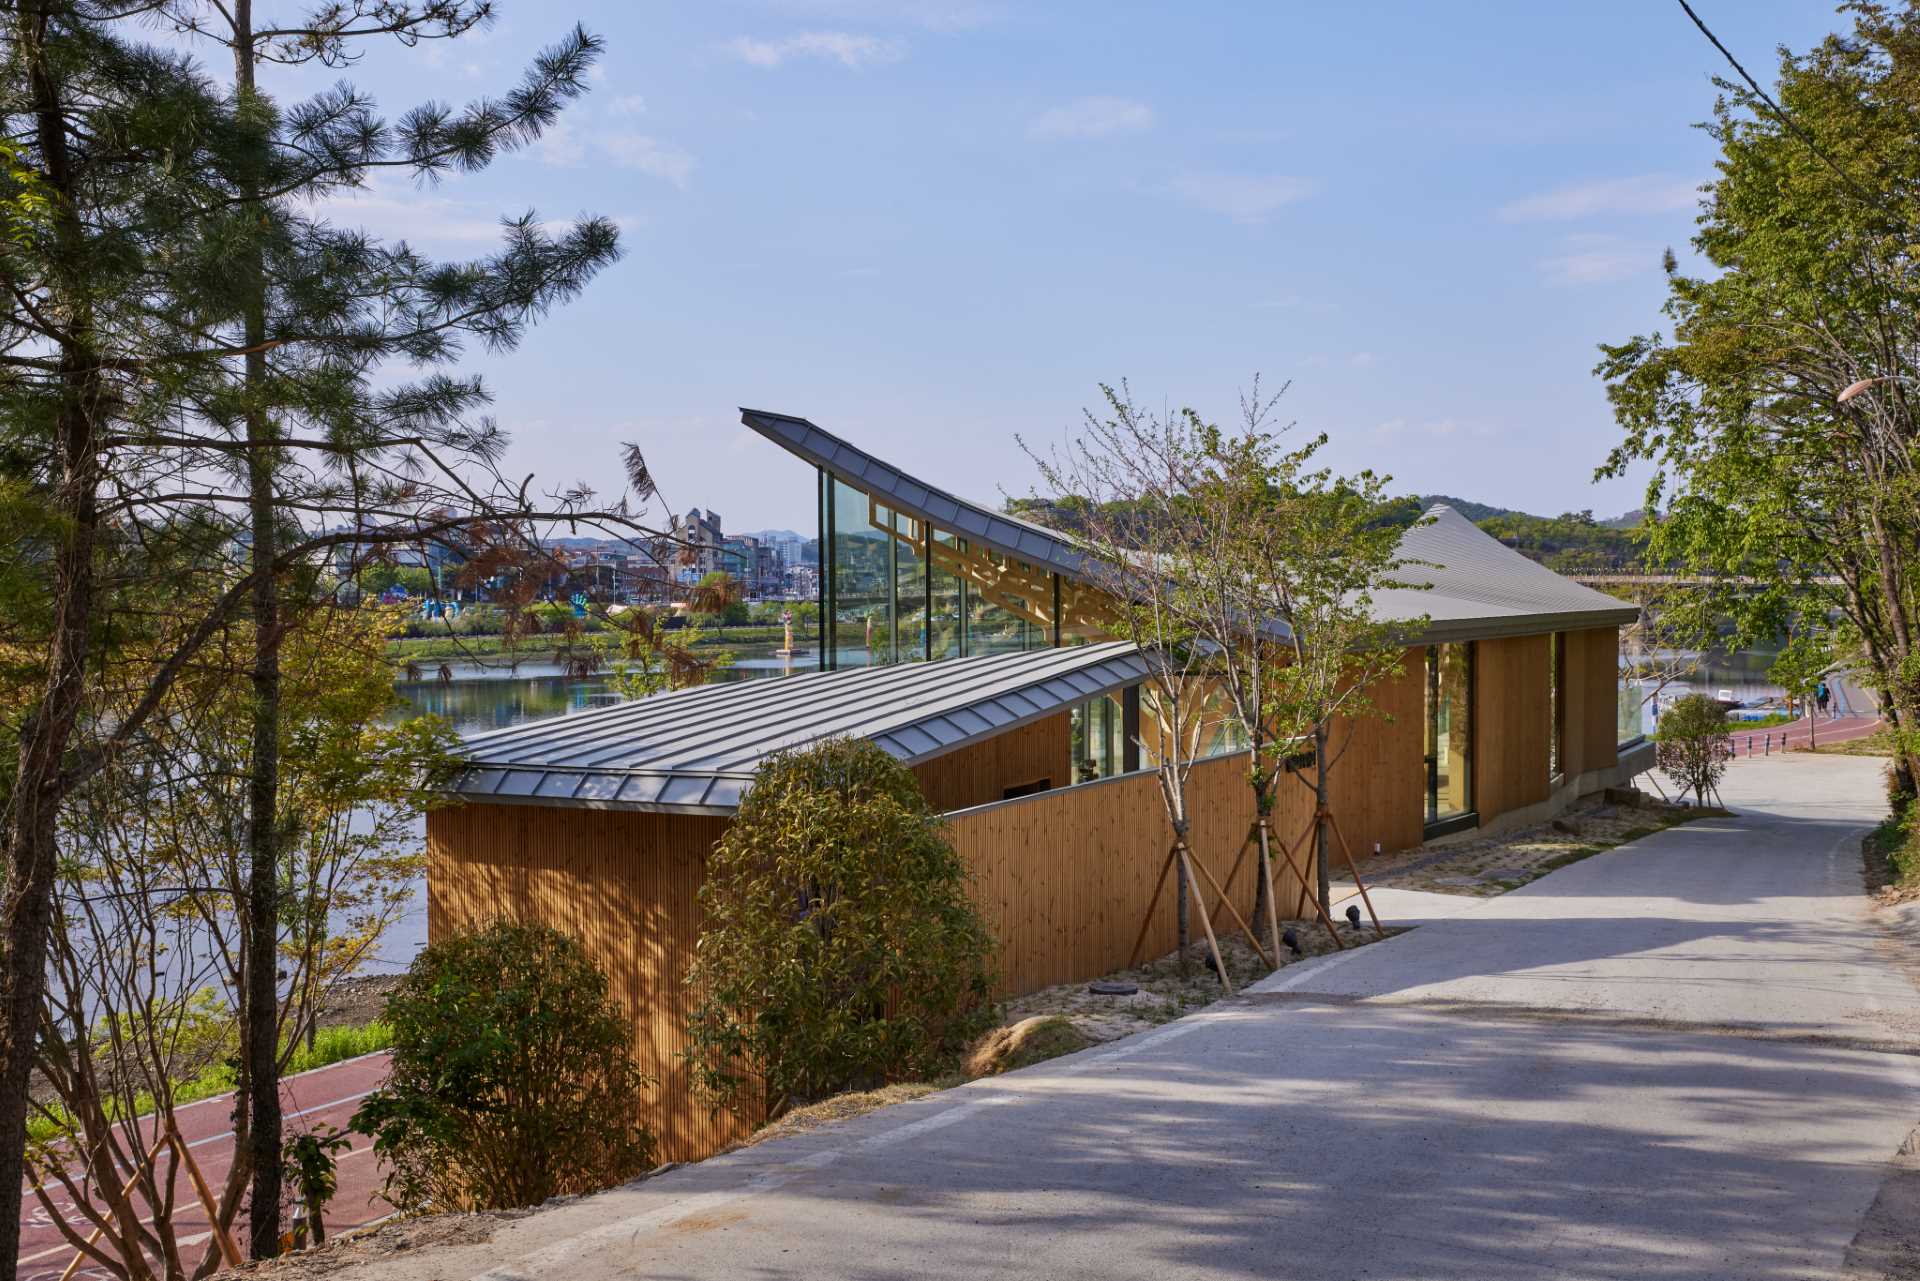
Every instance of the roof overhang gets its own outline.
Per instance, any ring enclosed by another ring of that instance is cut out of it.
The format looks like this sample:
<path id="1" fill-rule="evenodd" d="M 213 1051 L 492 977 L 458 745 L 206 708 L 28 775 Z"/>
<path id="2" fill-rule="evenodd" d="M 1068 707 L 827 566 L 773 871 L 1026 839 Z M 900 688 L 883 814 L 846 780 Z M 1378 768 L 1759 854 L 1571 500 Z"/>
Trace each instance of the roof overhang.
<path id="1" fill-rule="evenodd" d="M 1148 662 L 1132 644 L 1114 643 L 771 678 L 674 691 L 610 708 L 469 736 L 459 753 L 468 764 L 449 789 L 467 801 L 718 816 L 732 815 L 751 784 L 759 761 L 776 752 L 835 737 L 864 737 L 904 764 L 919 765 L 1147 679 Z"/>

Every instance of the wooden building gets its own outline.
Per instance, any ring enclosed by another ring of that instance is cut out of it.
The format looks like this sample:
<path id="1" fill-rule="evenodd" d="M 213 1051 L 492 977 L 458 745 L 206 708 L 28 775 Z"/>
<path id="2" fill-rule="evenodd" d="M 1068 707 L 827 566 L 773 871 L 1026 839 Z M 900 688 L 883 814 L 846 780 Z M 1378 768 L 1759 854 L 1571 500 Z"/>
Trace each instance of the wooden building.
<path id="1" fill-rule="evenodd" d="M 737 1136 L 735 1125 L 688 1097 L 680 1056 L 688 998 L 683 979 L 699 930 L 696 898 L 707 856 L 766 754 L 835 735 L 866 737 L 913 768 L 974 874 L 974 895 L 999 944 L 998 971 L 1009 995 L 1124 967 L 1145 921 L 1147 956 L 1172 950 L 1177 925 L 1170 893 L 1146 919 L 1171 837 L 1152 770 L 1140 768 L 1141 656 L 1099 634 L 1100 601 L 1083 583 L 1077 551 L 1058 535 L 942 493 L 800 419 L 748 411 L 743 422 L 815 467 L 822 539 L 820 672 L 700 688 L 469 738 L 459 804 L 429 815 L 429 930 L 433 939 L 503 917 L 545 921 L 578 936 L 612 976 L 614 995 L 633 1015 L 639 1062 L 658 1082 L 656 1122 L 666 1160 L 700 1157 Z M 1648 766 L 1645 744 L 1620 743 L 1618 631 L 1634 608 L 1553 575 L 1442 507 L 1402 543 L 1427 586 L 1375 602 L 1384 618 L 1425 618 L 1400 678 L 1374 693 L 1387 718 L 1362 721 L 1332 781 L 1335 814 L 1357 853 L 1401 849 L 1431 838 L 1533 821 Z M 1194 857 L 1224 880 L 1254 818 L 1243 759 L 1225 734 L 1191 776 Z M 1285 786 L 1276 825 L 1284 835 L 1304 830 L 1311 812 L 1307 787 Z M 1227 887 L 1245 914 L 1253 907 L 1250 868 Z"/>

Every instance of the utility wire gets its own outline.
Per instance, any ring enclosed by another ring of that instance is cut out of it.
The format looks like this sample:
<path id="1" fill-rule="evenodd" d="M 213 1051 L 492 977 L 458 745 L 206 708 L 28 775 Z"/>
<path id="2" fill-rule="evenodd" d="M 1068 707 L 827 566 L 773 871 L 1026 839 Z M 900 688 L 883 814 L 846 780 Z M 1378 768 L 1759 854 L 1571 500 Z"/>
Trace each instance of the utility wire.
<path id="1" fill-rule="evenodd" d="M 1697 28 L 1724 58 L 1781 125 L 1795 136 L 1819 159 L 1828 167 L 1855 196 L 1881 212 L 1886 212 L 1879 199 L 1863 188 L 1834 161 L 1812 136 L 1799 126 L 1742 65 L 1699 16 L 1687 0 L 1678 0 L 1679 5 Z"/>

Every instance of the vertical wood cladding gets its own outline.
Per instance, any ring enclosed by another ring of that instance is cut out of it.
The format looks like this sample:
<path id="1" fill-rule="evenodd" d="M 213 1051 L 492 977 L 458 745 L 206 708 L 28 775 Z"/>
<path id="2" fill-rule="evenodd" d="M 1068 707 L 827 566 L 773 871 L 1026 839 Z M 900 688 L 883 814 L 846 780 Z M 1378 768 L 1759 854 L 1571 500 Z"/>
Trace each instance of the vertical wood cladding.
<path id="1" fill-rule="evenodd" d="M 1567 674 L 1566 681 L 1566 771 L 1568 776 L 1613 766 L 1618 760 L 1619 641 L 1617 628 L 1597 628 L 1566 633 Z"/>
<path id="2" fill-rule="evenodd" d="M 1505 813 L 1549 799 L 1552 716 L 1549 634 L 1484 640 L 1477 643 L 1473 736 L 1476 808 L 1483 824 Z"/>
<path id="3" fill-rule="evenodd" d="M 1173 841 L 1155 775 L 1136 774 L 1055 794 L 1031 797 L 951 817 L 949 837 L 974 873 L 973 895 L 997 941 L 1000 992 L 1009 996 L 1096 976 L 1127 965 Z M 1193 855 L 1226 887 L 1242 914 L 1250 919 L 1256 882 L 1255 860 L 1250 852 L 1231 882 L 1226 881 L 1255 816 L 1243 757 L 1222 757 L 1196 764 L 1188 781 Z M 1178 943 L 1174 883 L 1169 875 L 1140 953 L 1142 961 L 1170 952 Z M 1293 786 L 1294 799 L 1284 790 L 1275 826 L 1293 840 L 1312 812 L 1304 789 Z M 1276 887 L 1281 903 L 1290 906 L 1297 892 L 1276 852 Z M 1206 902 L 1217 934 L 1236 928 L 1209 888 Z M 1192 939 L 1204 938 L 1197 911 L 1191 917 Z"/>
<path id="4" fill-rule="evenodd" d="M 1385 853 L 1421 844 L 1424 820 L 1424 649 L 1416 647 L 1406 652 L 1401 675 L 1378 683 L 1369 695 L 1380 715 L 1363 717 L 1336 727 L 1333 739 L 1335 751 L 1348 744 L 1330 772 L 1331 808 L 1358 861 L 1370 855 L 1376 842 Z M 1331 866 L 1336 877 L 1345 871 L 1337 853 Z"/>
<path id="5" fill-rule="evenodd" d="M 435 940 L 500 919 L 546 923 L 575 937 L 609 976 L 611 995 L 633 1023 L 638 1066 L 654 1079 L 652 1116 L 662 1160 L 686 1160 L 710 1154 L 747 1133 L 729 1114 L 714 1115 L 690 1094 L 681 1053 L 686 1048 L 685 1019 L 693 1000 L 683 981 L 699 934 L 696 896 L 710 851 L 727 824 L 719 818 L 565 808 L 475 804 L 435 811 L 428 816 L 429 937 Z"/>
<path id="6" fill-rule="evenodd" d="M 1048 779 L 1052 788 L 1066 788 L 1071 782 L 1071 728 L 1069 712 L 1063 712 L 961 748 L 912 768 L 931 806 L 942 812 L 999 802 L 1007 788 Z"/>

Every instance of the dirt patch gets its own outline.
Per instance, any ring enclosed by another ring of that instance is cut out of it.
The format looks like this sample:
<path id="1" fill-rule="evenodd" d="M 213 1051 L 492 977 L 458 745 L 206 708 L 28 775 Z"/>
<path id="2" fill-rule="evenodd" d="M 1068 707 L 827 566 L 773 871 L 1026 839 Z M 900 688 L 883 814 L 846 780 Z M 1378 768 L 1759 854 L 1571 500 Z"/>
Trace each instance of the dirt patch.
<path id="1" fill-rule="evenodd" d="M 1111 973 L 1098 982 L 1128 984 L 1138 989 L 1130 995 L 1097 995 L 1088 983 L 1062 984 L 1011 1000 L 1002 1009 L 1007 1025 L 1050 1016 L 1066 1020 L 1091 1043 L 1105 1042 L 1158 1026 L 1215 1002 L 1226 995 L 1212 966 L 1208 946 L 1203 939 L 1188 947 L 1184 967 L 1178 950 L 1137 968 Z M 1237 992 L 1273 971 L 1238 932 L 1218 938 L 1227 974 Z M 1299 948 L 1297 953 L 1282 943 L 1283 966 L 1340 950 L 1318 919 L 1281 921 L 1281 932 L 1291 934 Z M 1370 925 L 1357 930 L 1342 919 L 1338 932 L 1342 946 L 1361 946 L 1381 939 Z M 1389 926 L 1387 936 L 1402 932 Z"/>
<path id="2" fill-rule="evenodd" d="M 339 1236 L 316 1248 L 243 1265 L 232 1275 L 270 1277 L 277 1281 L 304 1281 L 423 1249 L 446 1248 L 487 1243 L 502 1223 L 534 1213 L 529 1209 L 469 1214 L 450 1214 L 392 1219 Z"/>
<path id="3" fill-rule="evenodd" d="M 829 1124 L 854 1118 L 887 1106 L 912 1101 L 961 1083 L 966 1078 L 957 1075 L 934 1082 L 910 1082 L 885 1086 L 875 1090 L 850 1092 L 791 1110 L 776 1121 L 760 1129 L 735 1147 L 749 1147 L 768 1141 L 807 1133 Z"/>
<path id="4" fill-rule="evenodd" d="M 404 976 L 399 974 L 379 974 L 346 978 L 335 985 L 317 1019 L 318 1027 L 352 1026 L 358 1027 L 383 1019 L 386 999 L 396 988 Z"/>
<path id="5" fill-rule="evenodd" d="M 1370 887 L 1375 886 L 1484 897 L 1499 895 L 1582 859 L 1683 822 L 1727 814 L 1722 810 L 1679 807 L 1631 793 L 1614 799 L 1592 798 L 1546 823 L 1488 838 L 1430 844 L 1365 860 L 1361 869 Z"/>

